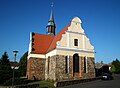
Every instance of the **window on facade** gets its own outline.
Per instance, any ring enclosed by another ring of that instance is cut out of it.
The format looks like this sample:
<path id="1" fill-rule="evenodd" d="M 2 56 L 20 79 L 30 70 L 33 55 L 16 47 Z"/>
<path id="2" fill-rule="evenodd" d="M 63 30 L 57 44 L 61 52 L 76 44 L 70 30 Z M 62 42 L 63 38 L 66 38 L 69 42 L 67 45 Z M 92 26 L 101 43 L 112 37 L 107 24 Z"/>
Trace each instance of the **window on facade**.
<path id="1" fill-rule="evenodd" d="M 66 64 L 65 69 L 65 73 L 68 73 L 68 58 L 69 57 L 65 56 L 65 66 Z"/>
<path id="2" fill-rule="evenodd" d="M 84 57 L 84 73 L 86 73 L 86 57 Z"/>
<path id="3" fill-rule="evenodd" d="M 48 57 L 48 68 L 47 72 L 49 75 L 49 67 L 50 61 L 50 57 Z"/>
<path id="4" fill-rule="evenodd" d="M 74 46 L 78 46 L 78 39 L 74 39 Z"/>

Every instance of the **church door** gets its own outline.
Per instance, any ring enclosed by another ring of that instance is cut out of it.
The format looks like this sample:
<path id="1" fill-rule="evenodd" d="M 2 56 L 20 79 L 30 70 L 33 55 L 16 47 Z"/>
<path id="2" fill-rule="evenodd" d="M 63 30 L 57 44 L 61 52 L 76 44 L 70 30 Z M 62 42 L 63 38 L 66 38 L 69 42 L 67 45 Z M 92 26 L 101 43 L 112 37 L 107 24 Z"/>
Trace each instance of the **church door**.
<path id="1" fill-rule="evenodd" d="M 79 58 L 78 54 L 74 54 L 73 57 L 73 76 L 79 76 Z"/>

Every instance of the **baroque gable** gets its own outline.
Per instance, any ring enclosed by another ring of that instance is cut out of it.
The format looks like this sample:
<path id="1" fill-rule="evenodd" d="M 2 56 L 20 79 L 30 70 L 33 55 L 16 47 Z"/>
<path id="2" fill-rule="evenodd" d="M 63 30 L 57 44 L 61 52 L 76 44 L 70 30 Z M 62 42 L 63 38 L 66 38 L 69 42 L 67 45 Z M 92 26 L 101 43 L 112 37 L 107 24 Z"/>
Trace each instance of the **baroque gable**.
<path id="1" fill-rule="evenodd" d="M 69 28 L 68 26 L 67 28 L 64 33 L 65 34 L 62 34 L 60 41 L 58 41 L 56 42 L 57 48 L 58 49 L 65 50 L 68 51 L 66 50 L 70 51 L 83 52 L 89 52 L 94 53 L 94 48 L 91 44 L 89 38 L 87 38 L 87 36 L 85 34 L 83 29 L 81 25 L 82 21 L 77 17 L 74 17 L 71 21 Z M 77 45 L 75 45 L 75 42 L 77 42 Z"/>

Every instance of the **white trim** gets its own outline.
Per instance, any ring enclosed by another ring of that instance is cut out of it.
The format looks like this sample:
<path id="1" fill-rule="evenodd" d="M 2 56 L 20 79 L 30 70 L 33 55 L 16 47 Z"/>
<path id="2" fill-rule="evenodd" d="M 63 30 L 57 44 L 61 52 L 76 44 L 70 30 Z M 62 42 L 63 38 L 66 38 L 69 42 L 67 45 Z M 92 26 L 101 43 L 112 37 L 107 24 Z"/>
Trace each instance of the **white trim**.
<path id="1" fill-rule="evenodd" d="M 70 56 L 68 54 L 67 58 L 68 56 L 67 61 L 68 59 L 68 73 L 70 73 L 69 66 L 70 68 Z"/>
<path id="2" fill-rule="evenodd" d="M 67 30 L 66 32 L 77 34 L 85 35 L 85 33 L 77 32 L 75 32 Z"/>
<path id="3" fill-rule="evenodd" d="M 85 39 L 84 35 L 82 35 L 83 45 L 83 49 L 85 49 Z"/>
<path id="4" fill-rule="evenodd" d="M 53 50 L 46 54 L 46 58 L 48 58 L 50 55 L 50 57 L 56 55 L 56 49 Z M 58 47 L 60 46 L 55 46 Z"/>
<path id="5" fill-rule="evenodd" d="M 76 23 L 80 23 L 81 25 L 82 22 L 80 18 L 79 17 L 75 17 L 70 21 L 72 22 L 77 22 L 75 21 L 73 20 L 77 20 L 80 21 Z"/>
<path id="6" fill-rule="evenodd" d="M 68 31 L 67 34 L 67 47 L 70 47 L 70 35 Z"/>
<path id="7" fill-rule="evenodd" d="M 87 59 L 88 59 L 86 55 L 86 73 L 88 73 L 88 63 Z"/>
<path id="8" fill-rule="evenodd" d="M 57 41 L 56 44 L 58 46 L 60 46 L 60 41 Z"/>
<path id="9" fill-rule="evenodd" d="M 72 22 L 77 24 L 81 24 L 83 22 L 79 21 L 81 22 L 71 21 Z"/>
<path id="10" fill-rule="evenodd" d="M 28 53 L 29 55 L 32 51 L 32 32 L 30 32 L 30 37 L 29 48 Z"/>
<path id="11" fill-rule="evenodd" d="M 64 35 L 66 34 L 62 34 L 62 38 Z"/>
<path id="12" fill-rule="evenodd" d="M 95 53 L 94 50 L 88 50 L 84 49 L 72 48 L 65 47 L 57 46 L 56 48 L 60 50 L 66 50 L 73 51 L 84 52 Z"/>
<path id="13" fill-rule="evenodd" d="M 46 55 L 44 54 L 29 54 L 28 57 L 28 59 L 32 57 L 35 58 L 46 58 Z"/>
<path id="14" fill-rule="evenodd" d="M 68 33 L 70 31 L 70 27 L 68 27 Z M 67 33 L 67 30 L 66 31 Z"/>

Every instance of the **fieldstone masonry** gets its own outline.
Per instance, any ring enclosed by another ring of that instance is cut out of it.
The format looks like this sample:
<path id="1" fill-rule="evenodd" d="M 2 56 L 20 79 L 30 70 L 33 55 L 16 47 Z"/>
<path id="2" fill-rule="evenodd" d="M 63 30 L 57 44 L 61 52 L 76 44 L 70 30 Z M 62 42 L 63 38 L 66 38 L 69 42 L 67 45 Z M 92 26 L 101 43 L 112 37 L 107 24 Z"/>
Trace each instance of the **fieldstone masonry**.
<path id="1" fill-rule="evenodd" d="M 50 65 L 46 67 L 50 67 L 45 69 L 49 69 L 49 71 L 50 72 L 46 73 L 46 79 L 49 80 L 59 81 L 64 80 L 69 80 L 78 79 L 91 78 L 95 77 L 94 61 L 94 59 L 89 57 L 87 58 L 87 62 L 86 71 L 87 69 L 86 73 L 84 73 L 83 68 L 82 69 L 84 63 L 83 61 L 83 57 L 80 57 L 79 59 L 80 63 L 79 65 L 80 69 L 78 75 L 74 77 L 73 68 L 73 57 L 71 56 L 69 56 L 68 61 L 69 65 L 68 63 L 68 73 L 66 73 L 65 68 L 66 68 L 65 65 L 66 67 L 65 62 L 65 56 L 63 55 L 58 55 L 54 56 L 50 57 L 52 58 L 48 58 L 50 59 L 49 64 Z"/>
<path id="2" fill-rule="evenodd" d="M 28 62 L 26 63 L 28 63 L 27 68 L 27 75 L 28 79 L 33 80 L 44 80 L 45 78 L 45 59 L 41 58 L 29 58 Z"/>
<path id="3" fill-rule="evenodd" d="M 66 73 L 65 68 L 66 68 L 65 65 L 66 67 L 65 60 L 65 56 L 63 55 L 56 55 L 51 57 L 50 57 L 46 59 L 38 58 L 30 58 L 28 61 L 29 64 L 27 68 L 28 68 L 27 71 L 28 79 L 35 80 L 33 79 L 41 80 L 45 80 L 43 79 L 56 81 L 67 80 L 76 80 L 80 79 L 93 78 L 95 77 L 94 58 L 88 57 L 87 56 L 86 73 L 84 73 L 83 69 L 84 71 L 83 65 L 84 63 L 83 58 L 85 57 L 79 57 L 79 72 L 77 73 L 73 73 L 73 56 L 68 56 L 68 73 Z M 76 74 L 78 75 L 73 75 Z"/>
<path id="4" fill-rule="evenodd" d="M 46 69 L 48 69 L 48 71 L 49 72 L 45 73 L 47 75 L 46 79 L 49 80 L 56 80 L 56 56 L 53 56 L 49 58 L 49 63 L 48 61 L 49 66 L 47 65 Z M 47 57 L 47 59 L 48 59 L 48 58 Z M 48 67 L 49 67 L 50 68 L 48 68 Z"/>
<path id="5" fill-rule="evenodd" d="M 93 78 L 95 77 L 95 69 L 94 58 L 90 57 L 87 57 L 87 58 L 86 62 L 87 60 L 86 64 L 87 62 L 86 69 L 86 74 L 83 70 L 83 74 L 82 72 L 83 76 L 82 78 L 84 79 Z M 84 62 L 83 59 L 82 62 Z"/>

